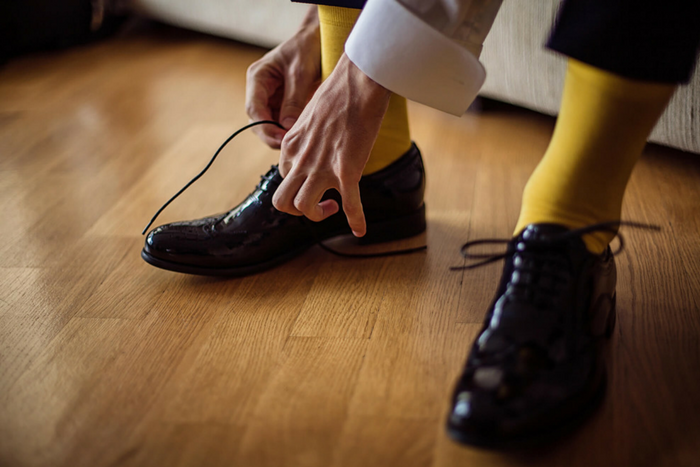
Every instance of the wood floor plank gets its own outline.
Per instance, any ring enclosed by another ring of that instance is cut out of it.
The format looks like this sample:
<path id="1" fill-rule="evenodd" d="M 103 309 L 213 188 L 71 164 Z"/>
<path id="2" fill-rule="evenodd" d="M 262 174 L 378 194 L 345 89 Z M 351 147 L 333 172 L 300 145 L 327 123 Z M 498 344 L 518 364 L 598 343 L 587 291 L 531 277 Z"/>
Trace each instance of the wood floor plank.
<path id="1" fill-rule="evenodd" d="M 432 452 L 436 433 L 434 421 L 395 419 L 389 419 L 381 417 L 367 417 L 351 415 L 345 425 L 341 438 L 341 443 L 335 453 L 332 467 L 360 467 L 370 465 L 398 465 L 408 467 L 426 467 L 432 464 Z"/>
<path id="2" fill-rule="evenodd" d="M 133 331 L 135 325 L 119 320 L 74 320 L 71 325 L 64 328 L 59 337 L 45 345 L 39 357 L 9 390 L 3 392 L 2 404 L 4 408 L 0 415 L 0 425 L 2 432 L 0 439 L 0 450 L 7 465 L 47 465 L 54 460 L 57 466 L 73 450 L 62 444 L 62 438 L 76 430 L 86 429 L 76 412 L 89 394 L 106 363 L 114 360 L 121 345 L 114 346 L 104 345 L 111 340 L 120 340 Z M 96 339 L 94 334 L 99 334 L 100 338 Z"/>
<path id="3" fill-rule="evenodd" d="M 291 335 L 298 337 L 324 337 L 371 338 L 380 305 L 384 297 L 385 284 L 384 279 L 386 268 L 390 267 L 386 259 L 378 259 L 361 262 L 343 258 L 339 258 L 333 261 L 326 262 L 319 271 L 307 299 L 296 320 Z"/>
<path id="4" fill-rule="evenodd" d="M 149 429 L 148 433 L 140 433 L 134 437 L 134 441 L 115 461 L 113 465 L 128 467 L 164 465 L 175 467 L 195 467 L 205 465 L 211 467 L 223 467 L 237 465 L 239 446 L 246 427 L 241 425 L 202 423 L 154 423 Z M 177 449 L 172 448 L 177 445 Z"/>
<path id="5" fill-rule="evenodd" d="M 673 217 L 673 205 L 690 196 L 697 190 L 695 183 L 681 184 L 677 181 L 689 177 L 681 172 L 698 170 L 693 164 L 677 172 L 673 183 L 663 180 L 674 171 L 673 167 L 687 157 L 658 147 L 650 147 L 636 168 L 630 184 L 624 210 L 627 218 L 662 226 L 661 233 L 622 228 L 628 246 L 618 261 L 618 333 L 613 352 L 613 380 L 611 396 L 619 401 L 614 420 L 618 439 L 627 449 L 615 450 L 619 463 L 642 465 L 692 465 L 693 461 L 687 454 L 687 447 L 700 441 L 700 422 L 692 414 L 700 410 L 700 401 L 694 396 L 700 389 L 700 377 L 693 370 L 700 362 L 700 345 L 697 338 L 700 327 L 700 292 L 695 277 L 687 273 L 687 263 L 697 265 L 697 254 L 700 243 L 682 232 L 693 232 L 693 220 Z M 671 163 L 659 174 L 659 162 L 662 157 Z M 676 431 L 678 427 L 683 427 L 682 433 Z"/>
<path id="6" fill-rule="evenodd" d="M 275 375 L 275 370 L 296 318 L 306 298 L 313 281 L 314 273 L 319 267 L 318 256 L 310 255 L 270 272 L 241 280 L 234 293 L 224 293 L 225 299 L 219 309 L 219 315 L 212 329 L 206 336 L 197 352 L 179 366 L 160 402 L 155 409 L 158 419 L 174 423 L 211 423 L 240 424 L 251 419 L 262 393 Z"/>
<path id="7" fill-rule="evenodd" d="M 346 419 L 350 397 L 354 389 L 367 344 L 367 339 L 290 337 L 285 346 L 284 353 L 275 376 L 262 394 L 241 444 L 240 465 L 273 466 L 315 466 L 330 465 L 340 440 L 342 423 Z"/>
<path id="8" fill-rule="evenodd" d="M 16 274 L 12 280 L 3 281 L 2 299 L 7 305 L 0 316 L 1 326 L 0 331 L 3 335 L 0 357 L 0 396 L 6 393 L 18 378 L 43 351 L 75 315 L 83 304 L 109 274 L 114 264 L 118 264 L 128 253 L 127 242 L 117 239 L 108 242 L 80 241 L 67 249 L 62 261 L 57 269 L 46 268 L 13 270 L 0 267 L 0 274 L 6 277 Z"/>
<path id="9" fill-rule="evenodd" d="M 123 444 L 151 406 L 191 342 L 211 318 L 210 314 L 203 313 L 191 315 L 184 326 L 182 319 L 177 319 L 179 310 L 171 310 L 172 316 L 168 319 L 153 317 L 144 321 L 134 320 L 74 318 L 17 382 L 9 396 L 6 407 L 12 408 L 3 415 L 2 426 L 15 426 L 15 431 L 5 434 L 4 441 L 9 444 L 21 439 L 27 439 L 18 453 L 20 462 L 59 465 L 93 465 L 122 455 Z M 84 444 L 96 447 L 93 451 L 80 449 Z M 122 380 L 125 374 L 131 375 L 129 382 Z M 171 363 L 164 366 L 164 358 Z M 40 431 L 36 423 L 42 423 Z"/>

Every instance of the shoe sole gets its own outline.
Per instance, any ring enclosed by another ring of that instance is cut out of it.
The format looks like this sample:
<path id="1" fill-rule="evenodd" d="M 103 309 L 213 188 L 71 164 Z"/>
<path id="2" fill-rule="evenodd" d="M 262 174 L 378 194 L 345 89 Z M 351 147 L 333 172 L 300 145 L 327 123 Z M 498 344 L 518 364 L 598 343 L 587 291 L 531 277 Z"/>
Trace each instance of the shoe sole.
<path id="1" fill-rule="evenodd" d="M 141 257 L 148 263 L 159 268 L 175 272 L 197 275 L 238 277 L 245 276 L 265 271 L 289 261 L 315 245 L 314 242 L 292 251 L 263 262 L 250 265 L 227 268 L 218 268 L 195 266 L 165 260 L 156 257 L 147 252 L 145 248 L 141 251 Z M 368 224 L 367 235 L 358 239 L 359 245 L 368 245 L 403 239 L 421 234 L 426 230 L 425 205 L 422 205 L 419 209 L 406 216 Z M 350 234 L 344 231 L 328 235 L 319 240 L 323 241 Z"/>
<path id="2" fill-rule="evenodd" d="M 607 374 L 604 367 L 601 371 L 600 380 L 596 389 L 589 398 L 581 401 L 583 408 L 567 417 L 565 422 L 554 425 L 547 430 L 538 432 L 525 436 L 502 439 L 497 439 L 466 434 L 447 426 L 446 431 L 451 439 L 461 444 L 490 450 L 511 451 L 533 449 L 560 440 L 571 434 L 592 416 L 605 398 L 607 383 Z M 611 299 L 612 306 L 607 321 L 605 336 L 606 340 L 612 336 L 616 322 L 616 292 Z"/>

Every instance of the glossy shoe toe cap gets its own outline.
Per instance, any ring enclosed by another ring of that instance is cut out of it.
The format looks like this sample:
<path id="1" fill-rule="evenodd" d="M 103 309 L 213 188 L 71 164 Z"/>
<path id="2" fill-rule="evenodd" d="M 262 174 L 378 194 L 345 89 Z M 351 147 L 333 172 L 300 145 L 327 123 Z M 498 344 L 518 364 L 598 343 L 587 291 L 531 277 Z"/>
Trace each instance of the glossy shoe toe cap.
<path id="1" fill-rule="evenodd" d="M 520 438 L 526 430 L 522 423 L 522 413 L 527 401 L 522 398 L 513 398 L 505 401 L 497 388 L 495 391 L 487 391 L 476 389 L 464 389 L 456 391 L 447 423 L 447 429 L 450 436 L 461 443 L 489 448 L 497 448 L 506 447 Z"/>
<path id="2" fill-rule="evenodd" d="M 206 250 L 211 249 L 212 226 L 216 219 L 216 217 L 200 219 L 195 221 L 179 222 L 159 226 L 148 233 L 145 241 L 144 252 L 149 255 L 158 258 L 170 260 L 185 255 L 192 255 L 205 254 Z"/>
<path id="3" fill-rule="evenodd" d="M 577 425 L 599 404 L 604 388 L 604 374 L 581 381 L 569 377 L 564 384 L 552 375 L 543 376 L 539 380 L 523 384 L 506 376 L 502 380 L 495 372 L 487 371 L 485 375 L 478 376 L 478 370 L 468 370 L 461 380 L 455 392 L 447 422 L 447 434 L 460 443 L 492 449 L 503 449 L 527 447 L 548 441 L 564 434 Z"/>

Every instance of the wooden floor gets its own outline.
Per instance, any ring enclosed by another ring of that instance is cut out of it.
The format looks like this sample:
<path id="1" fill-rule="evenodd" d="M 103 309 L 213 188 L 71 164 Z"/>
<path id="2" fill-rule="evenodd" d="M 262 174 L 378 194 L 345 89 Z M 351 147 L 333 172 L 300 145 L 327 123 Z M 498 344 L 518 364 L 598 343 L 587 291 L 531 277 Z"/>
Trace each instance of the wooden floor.
<path id="1" fill-rule="evenodd" d="M 501 269 L 495 265 L 464 273 L 450 272 L 447 267 L 460 263 L 459 246 L 469 238 L 509 236 L 517 218 L 521 190 L 547 144 L 554 120 L 517 108 L 472 112 L 458 119 L 418 105 L 410 105 L 412 131 L 428 163 L 428 235 L 388 247 L 429 243 L 426 254 L 359 261 L 335 257 L 317 248 L 275 270 L 247 278 L 226 280 L 185 276 L 156 269 L 141 261 L 142 229 L 156 209 L 202 167 L 224 138 L 248 121 L 243 107 L 245 67 L 264 53 L 262 49 L 163 27 L 141 27 L 118 39 L 73 51 L 16 60 L 0 71 L 0 466 L 31 466 L 699 466 L 700 461 L 700 157 L 651 146 L 635 170 L 624 206 L 625 219 L 660 224 L 663 232 L 624 231 L 628 246 L 619 258 L 618 325 L 610 349 L 610 386 L 604 405 L 582 429 L 568 439 L 540 451 L 505 455 L 464 448 L 452 443 L 442 430 L 450 392 L 493 292 Z M 233 142 L 211 172 L 165 212 L 160 222 L 192 218 L 228 209 L 249 192 L 277 157 L 248 133 Z"/>

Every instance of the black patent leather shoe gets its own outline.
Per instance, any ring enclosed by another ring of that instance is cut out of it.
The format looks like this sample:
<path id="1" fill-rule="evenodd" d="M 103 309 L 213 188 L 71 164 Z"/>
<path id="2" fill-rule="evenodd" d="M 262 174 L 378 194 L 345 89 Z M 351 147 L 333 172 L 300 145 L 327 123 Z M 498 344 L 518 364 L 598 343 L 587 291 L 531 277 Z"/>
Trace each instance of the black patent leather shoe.
<path id="1" fill-rule="evenodd" d="M 144 260 L 157 267 L 183 273 L 206 275 L 241 276 L 266 270 L 291 259 L 317 243 L 337 236 L 350 234 L 351 230 L 342 209 L 336 214 L 321 222 L 313 222 L 304 217 L 293 216 L 279 211 L 272 206 L 272 197 L 283 179 L 274 165 L 253 192 L 240 204 L 226 213 L 191 221 L 177 222 L 157 227 L 148 234 L 142 254 Z M 358 242 L 365 244 L 401 239 L 419 234 L 426 229 L 424 201 L 425 179 L 424 168 L 420 152 L 413 144 L 411 149 L 398 160 L 380 171 L 363 177 L 359 184 L 368 232 Z M 332 198 L 341 203 L 340 194 L 335 190 L 329 190 L 323 199 Z"/>
<path id="2" fill-rule="evenodd" d="M 549 224 L 529 225 L 507 244 L 503 271 L 496 295 L 486 315 L 484 326 L 473 344 L 463 373 L 457 383 L 447 424 L 448 434 L 458 442 L 482 447 L 502 449 L 526 447 L 550 441 L 578 425 L 601 402 L 607 380 L 600 350 L 602 341 L 611 335 L 615 322 L 615 301 L 616 267 L 609 247 L 602 255 L 591 254 L 579 236 L 563 227 Z"/>

